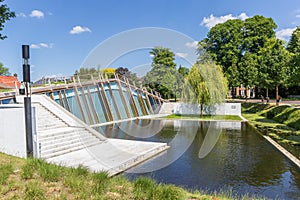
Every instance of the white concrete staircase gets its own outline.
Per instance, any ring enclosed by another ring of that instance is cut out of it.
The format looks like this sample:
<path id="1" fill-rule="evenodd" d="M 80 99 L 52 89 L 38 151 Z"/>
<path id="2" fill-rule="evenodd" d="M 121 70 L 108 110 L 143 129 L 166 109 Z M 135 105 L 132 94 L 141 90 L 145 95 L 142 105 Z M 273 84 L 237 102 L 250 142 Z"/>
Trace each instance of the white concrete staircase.
<path id="1" fill-rule="evenodd" d="M 46 159 L 61 155 L 75 151 L 101 143 L 101 140 L 92 134 L 87 130 L 83 127 L 76 127 L 70 126 L 65 122 L 61 119 L 56 116 L 50 111 L 39 103 L 35 103 L 34 106 L 36 108 L 37 118 L 37 134 L 40 151 L 40 157 Z"/>
<path id="2" fill-rule="evenodd" d="M 101 134 L 64 109 L 55 102 L 45 95 L 31 95 L 33 111 L 34 135 L 34 156 L 44 159 L 48 162 L 70 167 L 76 167 L 80 165 L 88 168 L 89 170 L 97 172 L 101 171 L 105 171 L 112 175 L 122 172 L 168 149 L 169 147 L 166 143 L 162 143 L 138 141 L 106 138 Z M 23 97 L 17 97 L 17 102 L 22 103 Z"/>

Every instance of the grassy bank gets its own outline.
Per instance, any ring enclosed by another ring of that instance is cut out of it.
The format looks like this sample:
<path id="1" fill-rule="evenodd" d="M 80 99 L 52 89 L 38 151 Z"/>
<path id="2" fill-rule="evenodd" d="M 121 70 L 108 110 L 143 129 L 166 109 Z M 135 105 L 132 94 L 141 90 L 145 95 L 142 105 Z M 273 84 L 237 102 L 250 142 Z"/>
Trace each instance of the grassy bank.
<path id="1" fill-rule="evenodd" d="M 259 131 L 266 135 L 268 135 L 279 143 L 292 153 L 297 157 L 300 158 L 300 112 L 299 108 L 293 107 L 287 105 L 283 105 L 277 106 L 273 104 L 249 103 L 242 103 L 242 112 L 244 117 L 248 119 L 250 124 L 254 125 Z"/>
<path id="2" fill-rule="evenodd" d="M 189 192 L 181 188 L 171 185 L 158 184 L 149 178 L 141 177 L 132 182 L 128 180 L 123 176 L 118 176 L 110 177 L 105 173 L 89 173 L 88 170 L 82 167 L 74 168 L 67 168 L 47 163 L 41 160 L 35 159 L 23 159 L 17 158 L 0 153 L 0 199 L 26 199 L 30 200 L 55 199 L 109 199 L 113 200 L 120 199 L 150 199 L 165 200 L 187 199 L 191 200 L 202 199 L 212 200 L 223 199 L 252 199 L 247 196 L 236 198 L 231 191 L 224 192 L 209 195 L 202 192 Z"/>
<path id="3" fill-rule="evenodd" d="M 161 118 L 168 119 L 181 119 L 198 120 L 222 120 L 235 121 L 239 121 L 243 120 L 238 116 L 232 115 L 205 115 L 201 116 L 197 115 L 184 115 L 176 114 L 172 114 Z"/>

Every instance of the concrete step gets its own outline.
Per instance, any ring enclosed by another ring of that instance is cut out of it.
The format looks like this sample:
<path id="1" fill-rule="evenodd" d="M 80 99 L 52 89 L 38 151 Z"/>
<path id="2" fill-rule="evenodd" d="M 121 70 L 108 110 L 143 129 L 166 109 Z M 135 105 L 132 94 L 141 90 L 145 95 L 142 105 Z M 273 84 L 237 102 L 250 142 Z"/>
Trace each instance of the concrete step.
<path id="1" fill-rule="evenodd" d="M 51 124 L 39 124 L 37 127 L 38 131 L 46 131 L 50 129 L 54 129 L 67 127 L 67 125 L 62 123 L 55 123 Z"/>
<path id="2" fill-rule="evenodd" d="M 38 131 L 39 138 L 45 138 L 54 136 L 63 135 L 69 133 L 77 133 L 81 131 L 82 131 L 86 130 L 84 128 L 70 127 L 63 127 L 59 128 L 46 130 L 42 130 Z"/>
<path id="3" fill-rule="evenodd" d="M 46 145 L 49 144 L 54 143 L 52 142 L 57 142 L 71 140 L 74 138 L 84 138 L 88 136 L 90 136 L 94 137 L 90 134 L 84 133 L 80 133 L 80 134 L 76 132 L 69 132 L 71 133 L 63 134 L 55 135 L 55 136 L 39 138 L 39 141 Z"/>
<path id="4" fill-rule="evenodd" d="M 39 137 L 39 142 L 48 143 L 46 142 L 50 143 L 57 141 L 63 140 L 62 141 L 70 139 L 68 140 L 71 140 L 73 138 L 83 138 L 87 136 L 88 135 L 84 133 L 80 134 L 77 132 L 71 132 L 65 133 L 67 132 L 61 132 L 63 133 L 59 133 L 55 135 L 51 134 L 52 135 L 41 135 L 37 136 Z M 94 135 L 89 134 L 92 136 Z"/>
<path id="5" fill-rule="evenodd" d="M 41 143 L 41 151 L 43 152 L 48 150 L 52 150 L 63 147 L 63 146 L 67 146 L 80 143 L 84 144 L 88 144 L 97 140 L 96 138 L 92 136 L 88 137 L 87 136 L 85 137 L 74 137 L 67 140 L 62 140 L 64 141 L 58 140 L 60 141 L 55 140 L 51 142 L 45 143 Z"/>
<path id="6" fill-rule="evenodd" d="M 50 158 L 66 154 L 71 152 L 76 151 L 89 147 L 96 145 L 102 142 L 98 140 L 95 140 L 94 142 L 82 144 L 82 142 L 80 145 L 76 145 L 60 149 L 59 151 L 55 151 L 41 152 L 41 158 L 47 159 Z"/>

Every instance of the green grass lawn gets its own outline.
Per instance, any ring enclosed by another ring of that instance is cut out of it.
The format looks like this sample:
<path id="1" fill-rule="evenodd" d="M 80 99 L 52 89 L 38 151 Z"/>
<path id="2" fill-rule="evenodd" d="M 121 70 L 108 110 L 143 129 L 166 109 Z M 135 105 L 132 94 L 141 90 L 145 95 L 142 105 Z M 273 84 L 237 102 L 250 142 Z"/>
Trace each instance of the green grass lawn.
<path id="1" fill-rule="evenodd" d="M 168 119 L 181 119 L 198 120 L 224 120 L 235 121 L 239 121 L 243 120 L 238 116 L 232 115 L 205 115 L 201 116 L 197 115 L 184 115 L 176 114 L 172 114 L 161 118 Z"/>
<path id="2" fill-rule="evenodd" d="M 23 199 L 27 200 L 60 199 L 86 199 L 121 200 L 125 199 L 143 200 L 149 199 L 158 200 L 175 200 L 179 199 L 186 200 L 198 200 L 203 199 L 207 200 L 240 199 L 255 199 L 245 195 L 241 197 L 236 197 L 231 190 L 210 194 L 198 191 L 190 192 L 174 185 L 158 184 L 154 180 L 144 177 L 140 177 L 133 181 L 129 181 L 126 177 L 121 175 L 110 177 L 105 172 L 91 173 L 85 168 L 81 166 L 74 168 L 68 168 L 46 163 L 45 161 L 37 159 L 22 159 L 10 156 L 0 153 L 0 199 Z"/>

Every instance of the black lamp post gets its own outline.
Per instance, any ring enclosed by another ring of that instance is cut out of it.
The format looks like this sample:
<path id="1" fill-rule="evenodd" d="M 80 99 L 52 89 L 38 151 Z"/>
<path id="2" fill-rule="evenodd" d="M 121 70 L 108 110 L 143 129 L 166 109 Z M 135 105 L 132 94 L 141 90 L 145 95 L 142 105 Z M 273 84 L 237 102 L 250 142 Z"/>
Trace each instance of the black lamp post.
<path id="1" fill-rule="evenodd" d="M 22 45 L 22 49 L 23 67 L 23 82 L 25 85 L 25 91 L 24 104 L 25 116 L 26 136 L 26 143 L 27 155 L 28 157 L 32 157 L 33 155 L 33 147 L 32 128 L 32 122 L 31 103 L 31 98 L 29 95 L 30 74 L 30 66 L 28 63 L 29 57 L 29 45 Z"/>

